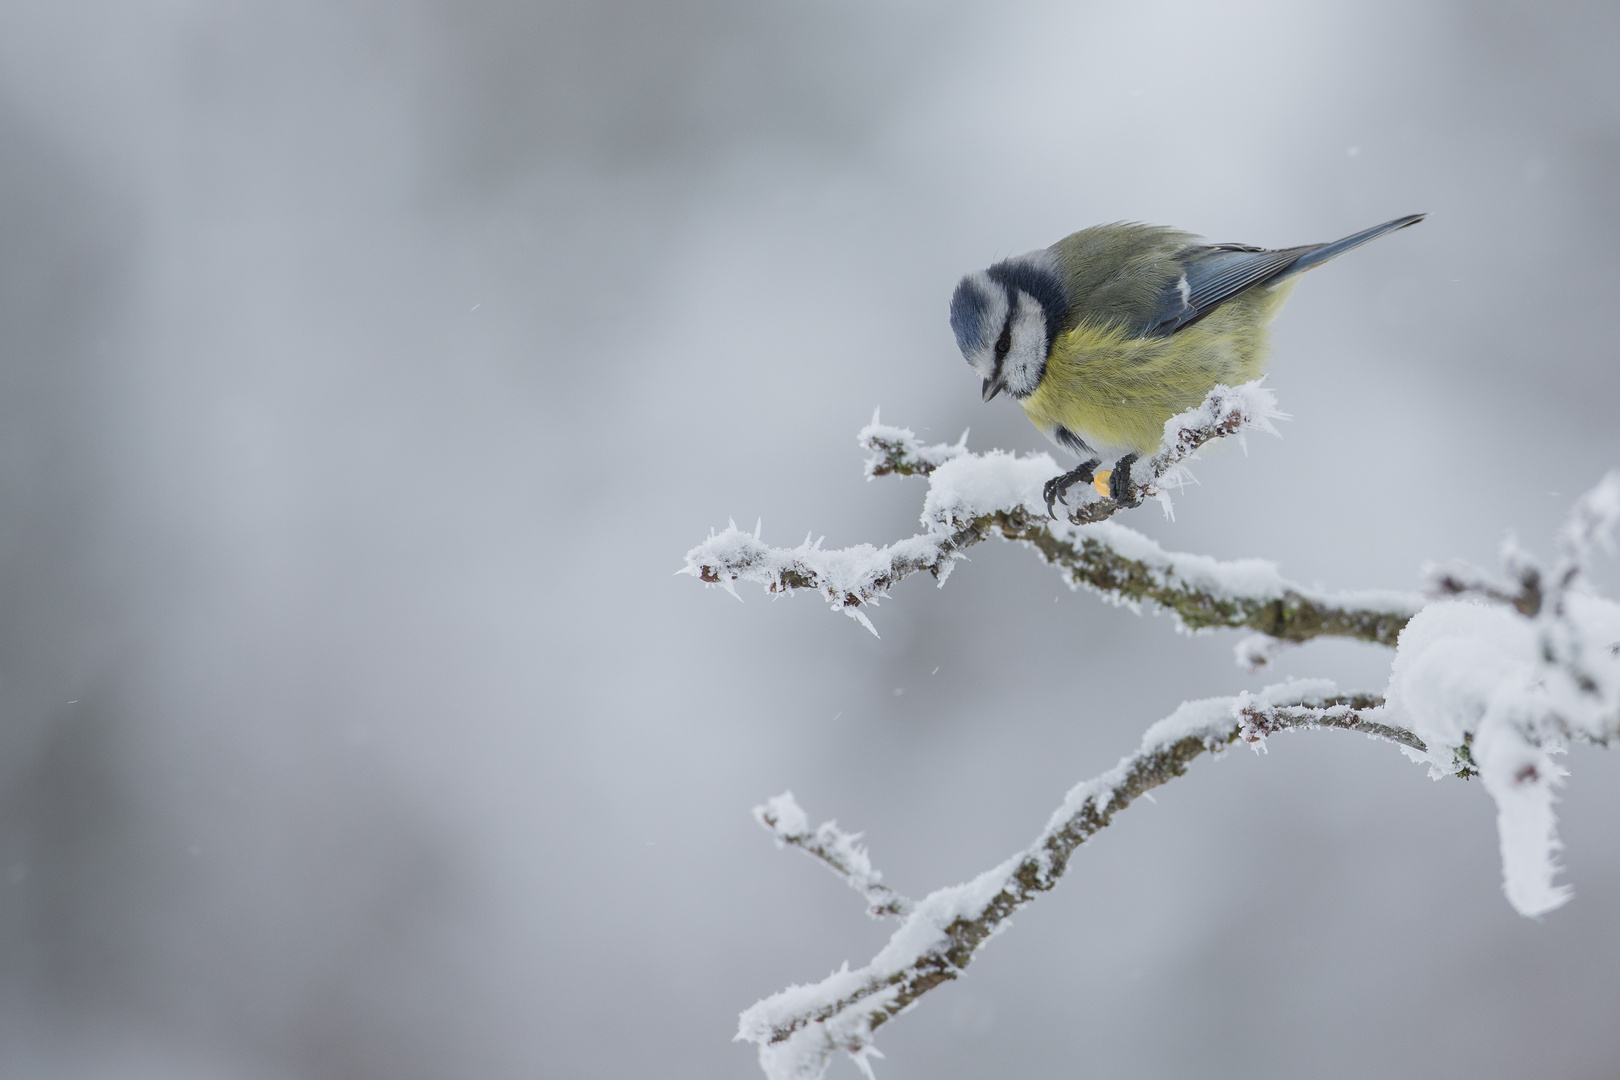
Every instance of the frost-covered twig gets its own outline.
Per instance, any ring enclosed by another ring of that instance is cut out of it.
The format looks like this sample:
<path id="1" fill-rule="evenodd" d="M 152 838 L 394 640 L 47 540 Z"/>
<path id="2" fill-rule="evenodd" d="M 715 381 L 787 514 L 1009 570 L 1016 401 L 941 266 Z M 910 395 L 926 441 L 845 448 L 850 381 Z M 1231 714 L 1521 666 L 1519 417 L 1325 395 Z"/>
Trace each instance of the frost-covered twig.
<path id="1" fill-rule="evenodd" d="M 965 884 L 937 890 L 915 904 L 887 945 L 866 966 L 852 971 L 846 965 L 816 985 L 791 987 L 756 1004 L 740 1016 L 737 1039 L 758 1044 L 761 1065 L 771 1080 L 811 1080 L 822 1076 L 833 1053 L 845 1051 L 864 1067 L 874 1030 L 912 1005 L 929 990 L 957 978 L 989 939 L 1001 931 L 1012 913 L 1059 883 L 1075 850 L 1140 795 L 1184 773 L 1192 759 L 1241 740 L 1256 743 L 1279 731 L 1323 727 L 1360 731 L 1420 752 L 1425 746 L 1415 734 L 1384 722 L 1378 698 L 1368 695 L 1332 696 L 1330 683 L 1286 683 L 1258 693 L 1188 703 L 1148 729 L 1138 750 L 1107 772 L 1072 789 L 1031 846 Z M 788 796 L 796 832 L 807 832 L 807 820 Z M 767 824 L 781 841 L 781 826 Z"/>
<path id="2" fill-rule="evenodd" d="M 1431 595 L 1438 597 L 1474 597 L 1513 607 L 1523 616 L 1534 617 L 1539 613 L 1543 598 L 1542 570 L 1538 563 L 1526 554 L 1511 538 L 1502 545 L 1501 558 L 1504 569 L 1512 580 L 1512 585 L 1504 585 L 1490 575 L 1466 563 L 1456 562 L 1443 566 L 1426 568 Z"/>
<path id="3" fill-rule="evenodd" d="M 813 830 L 809 828 L 808 818 L 789 791 L 770 799 L 753 810 L 755 819 L 774 834 L 779 846 L 794 846 L 820 860 L 867 900 L 869 916 L 908 916 L 915 906 L 914 902 L 881 883 L 881 874 L 872 867 L 868 853 L 859 843 L 860 834 L 851 834 L 841 829 L 831 820 Z"/>
<path id="4" fill-rule="evenodd" d="M 881 424 L 878 411 L 874 411 L 872 422 L 858 432 L 857 442 L 873 454 L 865 464 L 865 475 L 869 479 L 890 475 L 928 475 L 945 462 L 968 453 L 966 447 L 967 431 L 953 444 L 923 444 L 910 429 Z"/>
<path id="5" fill-rule="evenodd" d="M 876 633 L 865 611 L 905 577 L 926 570 L 942 583 L 967 549 L 991 536 L 1026 543 L 1060 569 L 1071 588 L 1088 588 L 1115 602 L 1138 606 L 1145 602 L 1171 612 L 1183 628 L 1245 627 L 1283 641 L 1300 642 L 1323 636 L 1347 637 L 1392 646 L 1405 622 L 1423 605 L 1422 596 L 1396 592 L 1325 593 L 1288 582 L 1264 560 L 1218 561 L 1204 556 L 1170 553 L 1138 532 L 1104 519 L 1120 508 L 1110 498 L 1095 497 L 1076 508 L 1067 520 L 1051 520 L 1041 490 L 1058 468 L 1045 453 L 1020 458 L 1003 452 L 970 453 L 964 442 L 924 446 L 909 430 L 881 425 L 874 420 L 859 437 L 874 455 L 867 463 L 867 475 L 928 475 L 930 484 L 922 516 L 925 532 L 880 548 L 865 544 L 831 551 L 808 539 L 795 549 L 775 548 L 733 525 L 689 551 L 682 571 L 734 593 L 737 580 L 759 584 L 772 594 L 811 589 Z M 1200 408 L 1166 423 L 1166 441 L 1158 454 L 1136 465 L 1133 476 L 1146 493 L 1159 495 L 1192 453 L 1207 440 L 1253 428 L 1267 430 L 1275 409 L 1270 393 L 1253 384 L 1234 390 L 1219 386 Z"/>

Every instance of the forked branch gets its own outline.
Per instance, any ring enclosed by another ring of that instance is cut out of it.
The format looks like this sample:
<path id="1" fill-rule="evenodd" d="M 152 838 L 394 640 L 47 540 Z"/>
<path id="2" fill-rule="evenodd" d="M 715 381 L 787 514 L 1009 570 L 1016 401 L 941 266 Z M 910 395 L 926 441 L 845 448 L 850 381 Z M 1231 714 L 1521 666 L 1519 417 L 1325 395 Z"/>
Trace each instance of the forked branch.
<path id="1" fill-rule="evenodd" d="M 1104 774 L 1073 787 L 1039 836 L 1027 848 L 963 885 L 938 890 L 905 909 L 903 921 L 883 950 L 860 970 L 842 969 L 813 986 L 794 986 L 756 1004 L 740 1016 L 737 1038 L 757 1044 L 762 1066 L 771 1080 L 805 1080 L 822 1075 L 832 1054 L 844 1050 L 864 1066 L 874 1030 L 903 1011 L 931 989 L 958 978 L 984 944 L 1000 930 L 1010 915 L 1059 883 L 1074 852 L 1137 797 L 1183 774 L 1195 758 L 1242 741 L 1257 743 L 1280 731 L 1327 727 L 1357 731 L 1422 752 L 1425 744 L 1411 732 L 1388 723 L 1379 711 L 1382 701 L 1371 695 L 1333 696 L 1327 683 L 1272 686 L 1262 692 L 1188 703 L 1147 731 L 1138 750 Z M 787 794 L 755 810 L 756 817 L 782 841 L 802 847 L 829 865 L 872 899 L 864 880 L 874 875 L 863 851 L 855 868 L 799 839 L 813 835 L 802 812 Z M 847 835 L 828 824 L 829 834 Z"/>

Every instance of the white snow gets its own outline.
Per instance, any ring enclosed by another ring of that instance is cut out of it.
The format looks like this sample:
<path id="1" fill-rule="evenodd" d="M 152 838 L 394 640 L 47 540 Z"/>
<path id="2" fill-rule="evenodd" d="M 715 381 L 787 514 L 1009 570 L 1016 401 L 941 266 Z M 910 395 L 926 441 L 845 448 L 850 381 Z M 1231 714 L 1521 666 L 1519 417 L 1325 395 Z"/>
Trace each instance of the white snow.
<path id="1" fill-rule="evenodd" d="M 797 803 L 791 791 L 786 791 L 779 795 L 767 800 L 765 804 L 754 809 L 754 815 L 757 821 L 775 833 L 779 847 L 789 840 L 809 835 L 809 821 L 807 815 Z"/>
<path id="2" fill-rule="evenodd" d="M 1559 868 L 1555 858 L 1562 845 L 1558 838 L 1553 808 L 1555 787 L 1567 773 L 1552 763 L 1547 750 L 1531 742 L 1520 729 L 1492 718 L 1492 722 L 1483 723 L 1474 738 L 1473 751 L 1483 784 L 1496 803 L 1504 891 L 1511 905 L 1524 916 L 1536 916 L 1560 907 L 1573 895 L 1569 886 L 1553 884 Z"/>
<path id="3" fill-rule="evenodd" d="M 1386 694 L 1387 707 L 1393 720 L 1417 734 L 1430 748 L 1426 756 L 1410 750 L 1412 756 L 1428 761 L 1436 778 L 1457 772 L 1456 752 L 1480 725 L 1494 701 L 1502 710 L 1511 707 L 1510 698 L 1536 681 L 1538 668 L 1534 655 L 1536 636 L 1530 621 L 1501 606 L 1474 601 L 1438 601 L 1427 607 L 1410 620 L 1401 634 Z"/>
<path id="4" fill-rule="evenodd" d="M 1033 514 L 1046 515 L 1046 509 L 1042 491 L 1045 483 L 1062 471 L 1047 453 L 1037 453 L 1021 457 L 1004 451 L 994 450 L 981 454 L 967 454 L 946 462 L 932 473 L 922 512 L 922 524 L 931 530 L 954 531 L 981 515 L 1022 508 Z"/>

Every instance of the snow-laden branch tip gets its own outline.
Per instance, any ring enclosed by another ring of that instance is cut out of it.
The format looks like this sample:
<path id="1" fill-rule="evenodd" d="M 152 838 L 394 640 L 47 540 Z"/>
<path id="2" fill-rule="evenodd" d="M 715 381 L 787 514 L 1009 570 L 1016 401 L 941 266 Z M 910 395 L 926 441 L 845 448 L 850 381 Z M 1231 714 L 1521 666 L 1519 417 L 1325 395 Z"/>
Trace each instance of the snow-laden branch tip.
<path id="1" fill-rule="evenodd" d="M 859 842 L 862 835 L 848 833 L 830 821 L 810 830 L 807 816 L 789 791 L 770 799 L 752 811 L 757 822 L 772 832 L 779 846 L 794 846 L 818 859 L 864 897 L 868 905 L 868 914 L 874 917 L 910 915 L 915 903 L 881 883 L 882 874 L 873 868 L 867 851 Z"/>
<path id="2" fill-rule="evenodd" d="M 874 454 L 866 463 L 867 475 L 925 475 L 930 480 L 921 518 L 924 532 L 882 547 L 864 544 L 832 550 L 808 539 L 796 548 L 776 548 L 732 524 L 688 552 L 682 571 L 733 593 L 738 580 L 760 585 L 772 595 L 812 589 L 876 634 L 866 611 L 903 578 L 927 570 L 942 584 L 967 548 L 994 536 L 1026 543 L 1059 569 L 1071 588 L 1087 588 L 1114 602 L 1138 608 L 1145 603 L 1170 612 L 1186 630 L 1241 626 L 1282 641 L 1301 642 L 1321 636 L 1341 636 L 1392 646 L 1406 620 L 1423 605 L 1423 597 L 1401 592 L 1326 593 L 1282 579 L 1274 564 L 1261 560 L 1218 561 L 1204 556 L 1167 552 L 1145 535 L 1105 519 L 1121 508 L 1111 499 L 1084 488 L 1086 499 L 1062 521 L 1048 518 L 1041 488 L 1059 469 L 1046 453 L 1020 457 L 1000 451 L 970 453 L 964 443 L 925 445 L 908 430 L 879 424 L 876 417 L 860 434 L 860 443 Z M 1166 488 L 1185 479 L 1184 464 L 1207 441 L 1252 430 L 1271 431 L 1277 412 L 1272 394 L 1256 383 L 1237 388 L 1217 387 L 1200 407 L 1168 421 L 1161 451 L 1135 465 L 1132 479 L 1147 494 L 1165 496 Z"/>
<path id="3" fill-rule="evenodd" d="M 1586 578 L 1589 560 L 1597 548 L 1612 548 L 1614 530 L 1620 519 L 1620 474 L 1611 474 L 1577 502 L 1558 541 L 1559 559 L 1549 568 L 1510 540 L 1502 550 L 1505 583 L 1470 567 L 1452 566 L 1430 572 L 1435 592 L 1469 599 L 1435 602 L 1411 620 L 1400 639 L 1388 692 L 1390 712 L 1423 738 L 1430 749 L 1413 756 L 1429 764 L 1433 775 L 1478 774 L 1497 805 L 1505 894 L 1523 915 L 1540 915 L 1565 903 L 1571 894 L 1567 886 L 1556 885 L 1558 842 L 1554 809 L 1556 787 L 1567 773 L 1551 759 L 1579 739 L 1603 744 L 1620 735 L 1620 651 L 1609 646 L 1620 639 L 1620 605 L 1593 593 Z"/>
<path id="4" fill-rule="evenodd" d="M 817 1080 L 837 1052 L 849 1053 L 864 1070 L 875 1029 L 907 1009 L 929 990 L 959 977 L 981 947 L 1004 928 L 1011 914 L 1059 883 L 1075 851 L 1140 795 L 1184 773 L 1191 761 L 1206 752 L 1218 752 L 1240 740 L 1255 744 L 1280 731 L 1329 727 L 1359 731 L 1421 753 L 1426 747 L 1416 735 L 1383 722 L 1379 699 L 1368 695 L 1334 696 L 1329 682 L 1286 683 L 1254 693 L 1187 703 L 1147 730 L 1137 751 L 1105 773 L 1072 789 L 1030 846 L 966 883 L 937 890 L 911 906 L 888 943 L 866 966 L 852 970 L 846 965 L 815 985 L 793 986 L 755 1004 L 741 1015 L 736 1039 L 757 1044 L 761 1065 L 770 1080 Z M 823 833 L 847 836 L 830 824 L 812 832 L 805 814 L 789 796 L 780 796 L 755 812 L 780 842 L 794 843 L 826 862 L 828 856 L 795 839 Z"/>
<path id="5" fill-rule="evenodd" d="M 865 475 L 869 480 L 888 475 L 927 475 L 946 462 L 969 453 L 966 448 L 967 430 L 955 444 L 923 444 L 910 429 L 881 424 L 878 410 L 874 412 L 872 421 L 857 434 L 859 446 L 872 452 L 865 464 Z"/>

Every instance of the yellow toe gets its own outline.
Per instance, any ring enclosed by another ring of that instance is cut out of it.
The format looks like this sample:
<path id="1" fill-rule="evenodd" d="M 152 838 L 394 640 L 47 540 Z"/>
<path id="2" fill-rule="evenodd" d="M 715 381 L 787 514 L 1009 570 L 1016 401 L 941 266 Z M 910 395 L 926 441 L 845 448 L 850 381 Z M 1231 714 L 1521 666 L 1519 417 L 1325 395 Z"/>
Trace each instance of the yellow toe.
<path id="1" fill-rule="evenodd" d="M 1110 491 L 1109 483 L 1111 476 L 1111 470 L 1104 469 L 1095 473 L 1093 484 L 1094 489 L 1101 495 L 1105 497 L 1109 495 Z"/>

